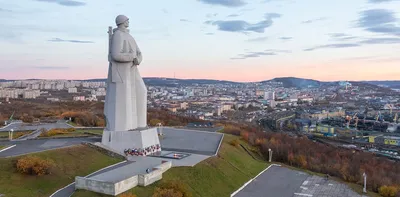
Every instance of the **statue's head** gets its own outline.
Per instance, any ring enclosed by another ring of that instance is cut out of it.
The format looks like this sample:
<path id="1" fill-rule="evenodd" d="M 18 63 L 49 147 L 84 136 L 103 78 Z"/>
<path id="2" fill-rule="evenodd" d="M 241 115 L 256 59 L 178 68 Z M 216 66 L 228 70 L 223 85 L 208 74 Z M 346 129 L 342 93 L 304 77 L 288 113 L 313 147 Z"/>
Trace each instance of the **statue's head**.
<path id="1" fill-rule="evenodd" d="M 118 27 L 122 27 L 121 26 L 125 28 L 129 27 L 129 18 L 124 15 L 118 15 L 116 18 L 116 24 Z"/>

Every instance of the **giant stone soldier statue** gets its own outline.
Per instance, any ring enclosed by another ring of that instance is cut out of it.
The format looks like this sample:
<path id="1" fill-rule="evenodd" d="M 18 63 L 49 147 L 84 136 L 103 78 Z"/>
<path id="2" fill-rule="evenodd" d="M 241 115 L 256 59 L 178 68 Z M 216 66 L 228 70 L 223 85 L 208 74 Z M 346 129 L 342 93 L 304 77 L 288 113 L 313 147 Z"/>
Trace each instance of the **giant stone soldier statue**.
<path id="1" fill-rule="evenodd" d="M 119 15 L 116 19 L 116 23 L 117 27 L 111 31 L 112 28 L 109 29 L 109 66 L 107 84 L 107 92 L 105 100 L 104 114 L 106 119 L 106 126 L 105 130 L 112 131 L 124 131 L 147 127 L 147 90 L 143 80 L 139 73 L 138 66 L 142 61 L 142 55 L 140 50 L 136 43 L 135 39 L 129 34 L 129 19 L 123 15 Z"/>

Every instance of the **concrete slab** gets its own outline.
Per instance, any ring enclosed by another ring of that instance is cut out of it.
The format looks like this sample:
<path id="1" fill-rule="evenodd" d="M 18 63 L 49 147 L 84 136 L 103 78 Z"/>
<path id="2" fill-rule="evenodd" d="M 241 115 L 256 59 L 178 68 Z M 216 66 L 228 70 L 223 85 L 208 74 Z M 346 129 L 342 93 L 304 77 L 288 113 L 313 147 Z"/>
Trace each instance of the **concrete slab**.
<path id="1" fill-rule="evenodd" d="M 191 155 L 182 159 L 173 159 L 154 157 L 149 157 L 133 156 L 129 156 L 128 159 L 130 161 L 135 161 L 139 159 L 143 159 L 145 160 L 147 159 L 158 160 L 159 162 L 164 161 L 169 161 L 172 163 L 172 167 L 186 166 L 191 167 L 192 167 L 204 160 L 210 157 L 211 156 L 206 155 L 192 154 Z M 162 152 L 168 153 L 168 151 L 164 151 Z"/>
<path id="2" fill-rule="evenodd" d="M 210 156 L 215 154 L 218 149 L 221 139 L 222 141 L 223 134 L 203 131 L 197 131 L 184 129 L 166 128 L 162 128 L 162 132 L 164 136 L 160 140 L 162 150 L 167 151 L 171 151 L 191 153 L 202 155 L 208 155 Z"/>
<path id="3" fill-rule="evenodd" d="M 136 158 L 129 161 L 135 161 L 121 167 L 99 174 L 95 176 L 91 177 L 91 179 L 104 181 L 109 182 L 116 183 L 134 176 L 137 175 L 142 174 L 146 174 L 146 169 L 148 168 L 152 168 L 161 164 L 161 160 L 157 158 L 145 157 L 134 157 Z"/>

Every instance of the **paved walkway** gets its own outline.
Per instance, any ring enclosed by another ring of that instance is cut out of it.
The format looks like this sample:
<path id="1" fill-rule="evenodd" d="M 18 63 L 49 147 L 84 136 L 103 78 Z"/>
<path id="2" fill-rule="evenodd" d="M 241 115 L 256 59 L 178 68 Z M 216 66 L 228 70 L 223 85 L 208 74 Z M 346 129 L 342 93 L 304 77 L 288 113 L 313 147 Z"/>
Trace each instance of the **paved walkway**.
<path id="1" fill-rule="evenodd" d="M 289 169 L 284 167 L 272 166 L 266 171 L 262 173 L 248 184 L 246 186 L 233 196 L 236 197 L 360 197 L 362 196 L 353 191 L 346 185 L 317 176 L 313 176 L 299 171 Z"/>
<path id="2" fill-rule="evenodd" d="M 88 138 L 75 138 L 53 139 L 42 139 L 36 140 L 16 141 L 0 143 L 2 145 L 16 145 L 16 146 L 12 148 L 2 152 L 0 152 L 0 158 L 17 156 L 31 153 L 54 149 L 76 145 L 80 144 L 83 142 L 97 142 L 101 140 L 101 138 L 97 137 L 92 137 Z"/>
<path id="3" fill-rule="evenodd" d="M 30 123 L 14 122 L 4 127 L 0 128 L 0 132 L 7 132 L 11 130 L 12 129 L 15 131 L 26 131 L 35 130 L 43 128 L 47 130 L 53 129 L 56 128 L 63 128 L 65 129 L 72 128 L 74 127 L 62 121 L 58 121 L 54 123 L 39 123 L 33 124 L 35 123 Z"/>

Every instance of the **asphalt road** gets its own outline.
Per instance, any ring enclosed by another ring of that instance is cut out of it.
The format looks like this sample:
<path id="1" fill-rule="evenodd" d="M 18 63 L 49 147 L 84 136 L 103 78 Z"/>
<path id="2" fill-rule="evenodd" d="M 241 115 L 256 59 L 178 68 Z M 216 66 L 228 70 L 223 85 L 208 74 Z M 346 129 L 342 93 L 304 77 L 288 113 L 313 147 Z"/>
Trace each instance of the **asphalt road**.
<path id="1" fill-rule="evenodd" d="M 302 184 L 310 175 L 302 172 L 291 170 L 287 168 L 275 166 L 273 166 L 256 178 L 249 184 L 233 197 L 292 197 Z"/>
<path id="2" fill-rule="evenodd" d="M 69 125 L 62 121 L 59 121 L 55 123 L 31 124 L 30 124 L 19 122 L 14 122 L 2 128 L 0 128 L 0 132 L 7 132 L 11 130 L 12 129 L 15 131 L 24 131 L 37 130 L 43 128 L 47 130 L 49 130 L 55 128 L 71 128 L 73 127 Z"/>
<path id="3" fill-rule="evenodd" d="M 310 175 L 300 171 L 292 170 L 284 167 L 272 166 L 267 170 L 262 173 L 237 193 L 234 197 L 365 197 L 359 194 L 358 194 L 346 185 L 333 180 L 318 176 Z"/>
<path id="4" fill-rule="evenodd" d="M 30 139 L 34 139 L 38 137 L 42 132 L 43 131 L 39 129 L 35 131 L 34 131 L 31 133 L 27 135 L 21 137 L 17 139 L 14 139 L 14 141 L 22 141 Z"/>
<path id="5" fill-rule="evenodd" d="M 46 139 L 34 140 L 18 141 L 6 142 L 0 143 L 0 145 L 13 145 L 15 144 L 16 146 L 12 148 L 2 152 L 0 152 L 0 158 L 17 156 L 20 155 L 48 150 L 65 147 L 75 145 L 81 144 L 83 142 L 100 142 L 102 138 L 96 137 L 92 137 L 88 138 L 75 138 L 53 139 Z"/>
<path id="6" fill-rule="evenodd" d="M 50 196 L 51 197 L 68 197 L 72 196 L 75 191 L 75 184 L 73 183 L 66 187 L 58 191 L 57 191 Z M 127 165 L 131 164 L 134 162 L 126 161 L 128 162 L 120 163 L 119 164 L 106 169 L 101 170 L 92 174 L 86 177 L 92 177 L 106 172 L 111 171 L 118 168 L 123 167 Z"/>

